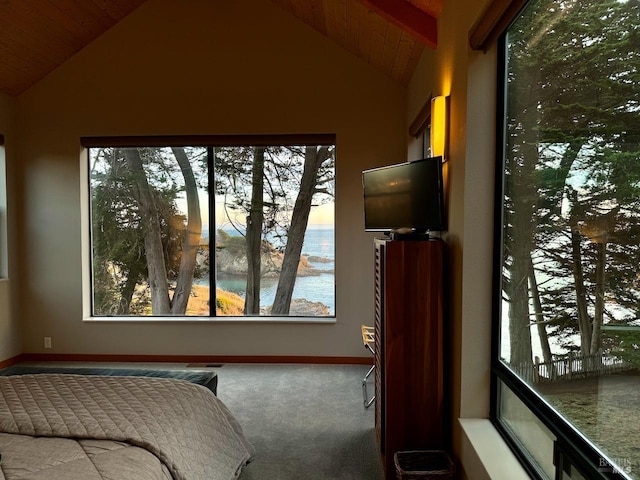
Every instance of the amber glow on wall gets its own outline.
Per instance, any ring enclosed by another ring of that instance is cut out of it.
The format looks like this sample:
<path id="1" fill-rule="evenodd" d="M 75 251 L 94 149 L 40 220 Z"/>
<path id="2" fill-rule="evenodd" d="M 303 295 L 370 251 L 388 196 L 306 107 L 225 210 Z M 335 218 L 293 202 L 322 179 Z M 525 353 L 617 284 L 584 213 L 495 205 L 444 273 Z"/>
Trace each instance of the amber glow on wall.
<path id="1" fill-rule="evenodd" d="M 447 153 L 448 117 L 448 97 L 442 96 L 432 97 L 431 104 L 431 120 L 430 141 L 431 151 L 433 156 L 441 156 L 446 159 Z"/>

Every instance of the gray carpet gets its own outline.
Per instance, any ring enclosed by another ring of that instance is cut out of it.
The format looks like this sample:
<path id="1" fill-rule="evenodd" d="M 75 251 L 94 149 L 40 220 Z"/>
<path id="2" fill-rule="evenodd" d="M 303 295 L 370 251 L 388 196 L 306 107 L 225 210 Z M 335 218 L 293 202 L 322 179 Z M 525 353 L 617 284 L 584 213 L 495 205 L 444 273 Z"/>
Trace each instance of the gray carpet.
<path id="1" fill-rule="evenodd" d="M 249 441 L 253 444 L 257 452 L 254 461 L 243 470 L 240 480 L 382 480 L 380 461 L 377 453 L 374 426 L 374 405 L 367 409 L 363 408 L 361 380 L 369 367 L 356 365 L 238 365 L 228 364 L 217 370 L 219 396 L 239 420 Z"/>

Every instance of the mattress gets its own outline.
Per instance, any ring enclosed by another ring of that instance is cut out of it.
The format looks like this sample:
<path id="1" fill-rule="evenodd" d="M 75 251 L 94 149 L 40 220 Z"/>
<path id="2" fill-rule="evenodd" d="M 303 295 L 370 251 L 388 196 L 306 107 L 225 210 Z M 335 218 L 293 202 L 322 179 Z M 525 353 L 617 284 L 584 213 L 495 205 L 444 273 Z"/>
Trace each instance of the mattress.
<path id="1" fill-rule="evenodd" d="M 0 376 L 48 373 L 88 375 L 121 376 L 136 376 L 166 378 L 171 378 L 185 380 L 189 382 L 204 386 L 217 395 L 217 375 L 215 371 L 208 369 L 182 368 L 180 369 L 153 369 L 110 367 L 69 367 L 47 366 L 31 366 L 15 365 L 0 370 Z"/>

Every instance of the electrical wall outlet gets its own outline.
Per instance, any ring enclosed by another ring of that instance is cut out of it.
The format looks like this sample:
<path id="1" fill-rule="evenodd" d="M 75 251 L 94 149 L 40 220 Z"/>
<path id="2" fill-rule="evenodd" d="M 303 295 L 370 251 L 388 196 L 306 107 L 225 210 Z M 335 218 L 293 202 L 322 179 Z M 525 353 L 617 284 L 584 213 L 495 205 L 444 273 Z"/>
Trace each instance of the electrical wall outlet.
<path id="1" fill-rule="evenodd" d="M 52 344 L 51 339 L 52 341 L 51 337 L 44 337 L 44 348 L 48 349 L 52 348 Z"/>

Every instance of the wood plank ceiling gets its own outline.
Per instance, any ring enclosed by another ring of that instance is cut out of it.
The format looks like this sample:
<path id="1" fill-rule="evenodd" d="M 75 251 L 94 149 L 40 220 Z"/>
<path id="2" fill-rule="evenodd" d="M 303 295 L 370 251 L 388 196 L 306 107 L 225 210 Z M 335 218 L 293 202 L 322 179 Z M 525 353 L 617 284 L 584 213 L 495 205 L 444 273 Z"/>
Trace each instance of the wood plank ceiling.
<path id="1" fill-rule="evenodd" d="M 0 93 L 16 96 L 22 93 L 138 7 L 147 0 L 0 0 Z M 407 84 L 425 46 L 435 47 L 437 36 L 436 21 L 445 0 L 270 0 L 403 85 Z"/>
<path id="2" fill-rule="evenodd" d="M 13 96 L 19 95 L 118 22 L 146 1 L 144 0 L 0 0 L 0 92 Z"/>

